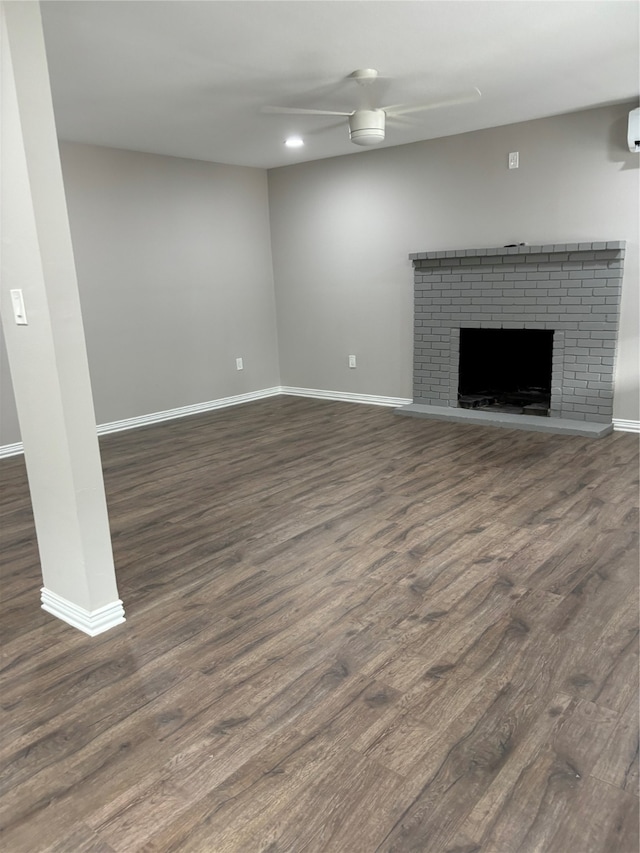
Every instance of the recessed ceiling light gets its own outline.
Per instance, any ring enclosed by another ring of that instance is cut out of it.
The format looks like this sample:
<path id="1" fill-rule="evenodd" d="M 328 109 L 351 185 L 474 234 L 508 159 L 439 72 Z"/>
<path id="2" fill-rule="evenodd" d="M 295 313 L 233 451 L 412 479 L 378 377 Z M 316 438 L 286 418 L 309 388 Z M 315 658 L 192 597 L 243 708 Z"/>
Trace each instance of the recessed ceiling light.
<path id="1" fill-rule="evenodd" d="M 287 147 L 294 148 L 300 147 L 304 145 L 304 142 L 301 137 L 297 136 L 292 136 L 285 139 L 285 144 Z"/>

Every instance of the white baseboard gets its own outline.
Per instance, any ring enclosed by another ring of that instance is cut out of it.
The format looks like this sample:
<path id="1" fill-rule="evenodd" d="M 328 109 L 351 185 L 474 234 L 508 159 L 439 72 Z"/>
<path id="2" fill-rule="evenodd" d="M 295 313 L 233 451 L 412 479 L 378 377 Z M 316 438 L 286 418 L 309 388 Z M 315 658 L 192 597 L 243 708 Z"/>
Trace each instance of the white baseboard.
<path id="1" fill-rule="evenodd" d="M 399 407 L 410 405 L 413 401 L 409 398 L 402 398 L 286 386 L 276 386 L 271 388 L 153 413 L 98 425 L 97 430 L 98 436 L 145 426 L 191 415 L 215 410 L 280 395 L 295 396 L 317 399 L 392 407 Z M 613 418 L 614 430 L 636 433 L 640 433 L 640 421 Z M 23 453 L 22 441 L 0 446 L 0 459 Z"/>
<path id="2" fill-rule="evenodd" d="M 379 396 L 375 395 L 361 394 L 304 388 L 299 388 L 287 386 L 282 386 L 281 393 L 285 395 L 327 400 L 393 407 L 399 407 L 412 403 L 412 399 Z"/>
<path id="3" fill-rule="evenodd" d="M 42 587 L 41 592 L 41 605 L 42 609 L 92 637 L 104 632 L 125 621 L 123 602 L 119 600 L 92 611 L 87 610 Z"/>
<path id="4" fill-rule="evenodd" d="M 277 386 L 272 388 L 247 393 L 172 409 L 98 425 L 97 429 L 98 435 L 102 435 L 145 426 L 166 421 L 237 405 L 279 395 L 282 390 Z"/>
<path id="5" fill-rule="evenodd" d="M 97 425 L 98 436 L 150 425 L 195 414 L 202 413 L 280 395 L 298 396 L 311 398 L 395 407 L 411 404 L 412 399 L 386 397 L 362 394 L 355 394 L 312 389 L 275 386 L 275 387 L 205 402 Z M 23 453 L 23 442 L 0 446 L 0 459 Z"/>
<path id="6" fill-rule="evenodd" d="M 640 421 L 634 420 L 629 420 L 613 418 L 613 422 L 614 430 L 635 433 L 640 433 Z"/>
<path id="7" fill-rule="evenodd" d="M 6 457 L 22 454 L 23 452 L 23 446 L 22 442 L 16 442 L 16 443 L 0 446 L 0 459 Z"/>

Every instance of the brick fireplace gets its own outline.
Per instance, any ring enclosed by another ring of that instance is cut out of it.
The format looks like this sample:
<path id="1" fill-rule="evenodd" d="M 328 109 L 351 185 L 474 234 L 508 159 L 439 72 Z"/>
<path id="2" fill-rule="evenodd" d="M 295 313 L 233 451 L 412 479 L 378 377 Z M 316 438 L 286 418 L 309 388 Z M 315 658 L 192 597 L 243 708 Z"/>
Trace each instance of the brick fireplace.
<path id="1" fill-rule="evenodd" d="M 442 418 L 520 428 L 600 436 L 612 430 L 614 373 L 625 243 L 616 241 L 425 252 L 410 255 L 414 268 L 414 403 L 396 411 L 400 414 Z M 552 358 L 548 418 L 459 408 L 460 335 L 463 329 L 545 330 L 552 333 Z"/>

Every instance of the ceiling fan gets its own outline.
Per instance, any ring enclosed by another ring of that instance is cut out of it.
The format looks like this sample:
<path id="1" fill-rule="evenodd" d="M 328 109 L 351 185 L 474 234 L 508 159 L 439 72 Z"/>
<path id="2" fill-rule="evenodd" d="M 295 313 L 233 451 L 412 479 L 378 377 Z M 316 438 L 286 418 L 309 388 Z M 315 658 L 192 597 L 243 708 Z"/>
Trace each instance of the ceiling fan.
<path id="1" fill-rule="evenodd" d="M 348 118 L 349 136 L 351 143 L 363 146 L 377 145 L 384 140 L 386 120 L 400 118 L 411 113 L 471 102 L 481 97 L 481 91 L 474 86 L 472 91 L 448 98 L 447 100 L 422 104 L 398 104 L 374 107 L 369 105 L 361 108 L 356 107 L 353 111 L 338 111 L 308 108 L 269 106 L 262 107 L 263 112 L 273 114 L 286 114 L 340 116 Z M 376 69 L 359 69 L 350 74 L 347 79 L 353 79 L 362 88 L 369 87 L 379 78 Z"/>

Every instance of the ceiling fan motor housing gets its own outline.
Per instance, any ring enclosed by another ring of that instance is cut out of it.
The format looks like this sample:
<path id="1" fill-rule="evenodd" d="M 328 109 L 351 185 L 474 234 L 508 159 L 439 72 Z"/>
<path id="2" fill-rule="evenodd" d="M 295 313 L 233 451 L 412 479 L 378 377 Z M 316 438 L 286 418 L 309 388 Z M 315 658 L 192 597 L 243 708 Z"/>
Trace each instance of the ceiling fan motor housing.
<path id="1" fill-rule="evenodd" d="M 376 145 L 385 139 L 385 112 L 381 109 L 375 109 L 371 110 L 361 109 L 354 112 L 349 118 L 350 140 L 355 144 L 365 146 Z"/>

